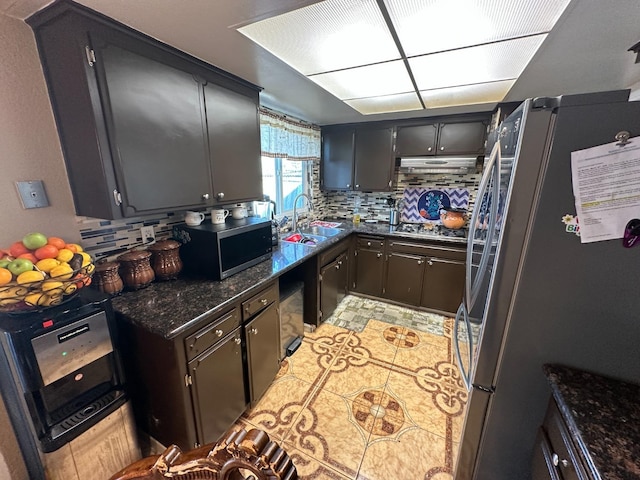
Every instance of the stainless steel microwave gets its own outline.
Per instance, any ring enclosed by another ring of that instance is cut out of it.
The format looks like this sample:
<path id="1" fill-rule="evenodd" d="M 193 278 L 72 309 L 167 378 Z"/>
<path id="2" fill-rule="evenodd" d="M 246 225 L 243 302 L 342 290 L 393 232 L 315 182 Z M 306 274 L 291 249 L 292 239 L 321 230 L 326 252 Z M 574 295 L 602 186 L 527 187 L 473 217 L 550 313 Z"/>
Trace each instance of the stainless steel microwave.
<path id="1" fill-rule="evenodd" d="M 180 250 L 180 256 L 183 262 L 185 271 L 204 275 L 215 280 L 221 280 L 272 257 L 272 248 L 271 221 L 267 219 L 254 217 L 240 219 L 229 219 L 223 224 L 213 224 L 207 220 L 199 226 L 176 225 L 173 229 L 173 237 L 182 243 Z"/>

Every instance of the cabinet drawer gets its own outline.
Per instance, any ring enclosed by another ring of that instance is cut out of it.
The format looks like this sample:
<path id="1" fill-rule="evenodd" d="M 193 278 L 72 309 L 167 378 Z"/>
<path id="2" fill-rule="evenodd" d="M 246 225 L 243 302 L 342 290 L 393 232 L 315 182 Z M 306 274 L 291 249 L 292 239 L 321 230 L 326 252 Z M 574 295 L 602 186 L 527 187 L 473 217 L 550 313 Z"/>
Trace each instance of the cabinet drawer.
<path id="1" fill-rule="evenodd" d="M 340 242 L 326 251 L 319 254 L 318 258 L 320 267 L 324 266 L 336 259 L 342 253 L 349 249 L 350 239 L 345 239 Z"/>
<path id="2" fill-rule="evenodd" d="M 270 304 L 278 300 L 278 287 L 276 282 L 269 287 L 263 290 L 246 301 L 242 303 L 242 316 L 244 322 L 262 310 Z"/>
<path id="3" fill-rule="evenodd" d="M 466 251 L 465 249 L 429 244 L 422 244 L 410 242 L 394 240 L 389 240 L 389 252 L 412 254 L 429 257 L 433 257 L 452 260 L 459 260 L 464 261 L 466 258 Z"/>
<path id="4" fill-rule="evenodd" d="M 185 346 L 188 362 L 223 338 L 240 325 L 240 312 L 238 306 L 232 310 L 209 324 L 205 327 L 185 339 Z"/>
<path id="5" fill-rule="evenodd" d="M 384 248 L 384 239 L 379 237 L 374 237 L 358 236 L 357 241 L 357 249 L 372 249 L 376 250 L 380 249 L 380 250 Z"/>
<path id="6" fill-rule="evenodd" d="M 546 431 L 552 453 L 551 452 L 552 463 L 556 468 L 563 480 L 577 480 L 588 479 L 587 473 L 584 469 L 572 442 L 571 438 L 563 419 L 553 399 L 549 405 L 543 427 Z"/>

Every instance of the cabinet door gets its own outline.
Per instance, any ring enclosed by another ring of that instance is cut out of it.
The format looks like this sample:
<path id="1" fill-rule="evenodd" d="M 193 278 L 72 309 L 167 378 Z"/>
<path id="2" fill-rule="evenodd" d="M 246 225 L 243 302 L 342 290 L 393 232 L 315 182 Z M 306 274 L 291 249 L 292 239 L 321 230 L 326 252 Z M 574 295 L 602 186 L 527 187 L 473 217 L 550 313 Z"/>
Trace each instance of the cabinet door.
<path id="1" fill-rule="evenodd" d="M 425 270 L 421 302 L 421 306 L 444 312 L 455 313 L 462 300 L 463 296 L 465 277 L 465 263 L 462 261 L 450 260 L 435 258 L 431 258 L 427 260 Z"/>
<path id="2" fill-rule="evenodd" d="M 387 270 L 384 294 L 385 298 L 411 305 L 419 305 L 422 293 L 422 287 L 425 262 L 424 257 L 399 253 L 389 253 L 387 261 Z"/>
<path id="3" fill-rule="evenodd" d="M 356 250 L 356 263 L 355 268 L 356 272 L 355 291 L 361 293 L 380 297 L 382 294 L 382 285 L 384 264 L 382 251 L 363 249 Z"/>
<path id="4" fill-rule="evenodd" d="M 405 156 L 417 156 L 434 155 L 436 152 L 436 144 L 438 124 L 432 124 L 430 125 L 424 125 L 403 127 L 399 127 L 397 131 L 396 147 L 396 154 L 398 157 Z"/>
<path id="5" fill-rule="evenodd" d="M 531 480 L 561 480 L 553 463 L 553 454 L 549 442 L 543 429 L 539 427 L 532 462 Z"/>
<path id="6" fill-rule="evenodd" d="M 437 153 L 445 155 L 482 155 L 484 152 L 484 144 L 486 133 L 486 124 L 482 122 L 468 122 L 464 123 L 459 123 L 441 124 L 439 133 Z"/>
<path id="7" fill-rule="evenodd" d="M 355 141 L 355 131 L 352 127 L 342 129 L 328 130 L 322 132 L 322 143 L 321 188 L 324 190 L 347 190 L 352 188 L 353 169 Z"/>
<path id="8" fill-rule="evenodd" d="M 279 368 L 279 327 L 278 308 L 276 303 L 273 303 L 245 325 L 245 329 L 247 345 L 247 356 L 251 403 L 255 404 L 262 396 L 275 378 Z"/>
<path id="9" fill-rule="evenodd" d="M 247 406 L 245 391 L 240 329 L 237 330 L 193 360 L 188 365 L 192 380 L 192 399 L 194 410 L 199 444 L 215 442 L 239 417 Z"/>
<path id="10" fill-rule="evenodd" d="M 213 168 L 213 202 L 222 204 L 237 201 L 262 198 L 262 180 L 259 121 L 258 109 L 256 100 L 228 89 L 209 83 L 204 88 L 210 157 Z"/>
<path id="11" fill-rule="evenodd" d="M 337 305 L 341 302 L 347 294 L 349 282 L 349 256 L 348 252 L 345 252 L 339 256 L 337 260 L 339 268 L 338 270 L 337 293 Z"/>
<path id="12" fill-rule="evenodd" d="M 151 211 L 185 209 L 204 205 L 204 196 L 210 194 L 211 189 L 202 86 L 191 74 L 100 38 L 93 38 L 97 60 L 96 67 L 112 153 L 126 217 Z"/>
<path id="13" fill-rule="evenodd" d="M 325 321 L 332 315 L 336 308 L 338 303 L 338 293 L 340 277 L 340 266 L 337 259 L 322 268 L 321 268 L 319 277 L 320 283 L 320 320 Z"/>
<path id="14" fill-rule="evenodd" d="M 363 128 L 356 131 L 354 182 L 353 189 L 363 191 L 387 191 L 391 190 L 395 159 L 393 153 L 393 128 Z"/>

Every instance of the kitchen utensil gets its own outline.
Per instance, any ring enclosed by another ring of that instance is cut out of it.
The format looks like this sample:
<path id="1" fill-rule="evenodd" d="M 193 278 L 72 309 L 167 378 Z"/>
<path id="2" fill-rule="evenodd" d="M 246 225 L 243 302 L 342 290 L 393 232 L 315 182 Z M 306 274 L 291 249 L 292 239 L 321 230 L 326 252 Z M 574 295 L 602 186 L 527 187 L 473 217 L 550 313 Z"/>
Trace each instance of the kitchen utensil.
<path id="1" fill-rule="evenodd" d="M 178 274 L 182 269 L 183 265 L 179 255 L 180 243 L 174 240 L 164 240 L 148 247 L 148 249 L 151 253 L 151 266 L 156 276 L 160 280 L 169 280 L 176 279 Z"/>
<path id="2" fill-rule="evenodd" d="M 135 290 L 143 288 L 149 285 L 155 278 L 155 274 L 150 264 L 151 251 L 132 251 L 116 257 L 121 264 L 120 273 L 125 287 L 130 290 Z"/>
<path id="3" fill-rule="evenodd" d="M 247 217 L 247 211 L 246 207 L 241 205 L 237 205 L 231 209 L 231 214 L 233 219 L 242 219 Z"/>
<path id="4" fill-rule="evenodd" d="M 215 209 L 211 211 L 211 220 L 213 224 L 221 224 L 225 222 L 225 220 L 230 213 L 229 210 L 223 209 Z"/>
<path id="5" fill-rule="evenodd" d="M 274 201 L 265 199 L 264 201 L 255 201 L 251 203 L 251 214 L 255 217 L 259 217 L 269 219 L 274 219 L 275 213 L 276 205 Z"/>
<path id="6" fill-rule="evenodd" d="M 196 226 L 201 224 L 204 220 L 205 216 L 203 213 L 199 212 L 191 211 L 187 211 L 185 214 L 185 223 L 190 226 Z"/>
<path id="7" fill-rule="evenodd" d="M 393 226 L 397 226 L 399 223 L 399 212 L 397 208 L 396 207 L 396 199 L 391 197 L 387 199 L 387 204 L 388 204 L 390 208 L 389 213 L 389 224 Z"/>
<path id="8" fill-rule="evenodd" d="M 467 220 L 466 215 L 466 210 L 462 209 L 450 208 L 446 208 L 441 210 L 440 217 L 442 223 L 446 228 L 455 229 L 459 229 L 463 227 Z"/>

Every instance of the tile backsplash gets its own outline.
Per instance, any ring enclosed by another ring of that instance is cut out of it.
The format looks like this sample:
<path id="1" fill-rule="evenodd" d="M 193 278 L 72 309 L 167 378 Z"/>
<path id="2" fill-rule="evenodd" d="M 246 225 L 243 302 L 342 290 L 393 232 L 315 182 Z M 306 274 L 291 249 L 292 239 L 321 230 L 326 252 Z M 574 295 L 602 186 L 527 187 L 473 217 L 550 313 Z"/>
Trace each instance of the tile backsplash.
<path id="1" fill-rule="evenodd" d="M 362 220 L 375 220 L 379 222 L 388 222 L 389 218 L 388 198 L 395 198 L 397 202 L 402 199 L 405 187 L 452 188 L 464 188 L 470 191 L 469 209 L 472 209 L 481 175 L 480 173 L 466 174 L 412 174 L 396 171 L 397 181 L 395 190 L 391 192 L 324 192 L 320 190 L 319 175 L 319 163 L 313 162 L 311 178 L 314 209 L 311 215 L 313 219 L 328 218 L 351 220 L 355 203 L 359 200 L 359 208 Z M 143 247 L 140 228 L 144 226 L 153 226 L 157 240 L 170 238 L 173 225 L 183 222 L 185 212 L 172 212 L 118 220 L 107 220 L 85 217 L 78 217 L 82 245 L 91 255 L 98 259 L 105 257 L 110 259 L 129 249 Z"/>

